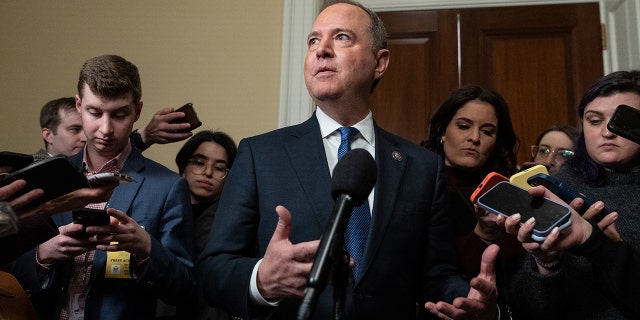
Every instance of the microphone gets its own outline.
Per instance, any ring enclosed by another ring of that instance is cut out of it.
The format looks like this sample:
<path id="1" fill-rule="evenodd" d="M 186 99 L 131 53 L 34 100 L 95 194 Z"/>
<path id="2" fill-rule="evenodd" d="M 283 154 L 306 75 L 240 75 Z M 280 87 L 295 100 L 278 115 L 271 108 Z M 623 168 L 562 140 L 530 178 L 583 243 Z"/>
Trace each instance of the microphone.
<path id="1" fill-rule="evenodd" d="M 298 313 L 298 320 L 308 319 L 314 308 L 319 295 L 326 285 L 328 276 L 333 265 L 343 257 L 344 234 L 353 208 L 358 206 L 365 202 L 374 186 L 377 178 L 377 167 L 375 161 L 368 151 L 361 149 L 354 149 L 349 151 L 339 160 L 334 169 L 332 180 L 332 196 L 336 199 L 327 228 L 321 238 L 307 283 L 307 289 Z"/>

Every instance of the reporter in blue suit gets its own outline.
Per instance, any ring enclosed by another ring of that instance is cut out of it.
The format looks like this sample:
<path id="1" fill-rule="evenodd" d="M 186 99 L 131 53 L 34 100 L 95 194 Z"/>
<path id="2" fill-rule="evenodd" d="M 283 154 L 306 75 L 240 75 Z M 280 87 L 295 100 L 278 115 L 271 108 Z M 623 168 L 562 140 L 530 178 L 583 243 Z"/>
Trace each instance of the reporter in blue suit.
<path id="1" fill-rule="evenodd" d="M 472 297 L 464 300 L 473 308 L 465 310 L 443 303 L 437 305 L 446 314 L 491 316 L 495 314 L 495 282 L 481 278 L 486 290 L 471 290 L 456 266 L 455 250 L 444 209 L 442 163 L 438 156 L 384 130 L 376 125 L 369 110 L 371 91 L 386 69 L 389 59 L 384 26 L 375 13 L 355 2 L 327 4 L 318 17 L 308 38 L 308 50 L 304 69 L 307 88 L 318 107 L 313 117 L 304 123 L 243 140 L 221 198 L 208 243 L 199 258 L 196 270 L 198 280 L 209 302 L 240 318 L 294 319 L 318 245 L 333 206 L 330 174 L 337 161 L 337 151 L 341 136 L 337 129 L 344 126 L 354 127 L 360 131 L 351 141 L 351 148 L 365 148 L 376 159 L 379 174 L 374 190 L 369 196 L 371 220 L 363 258 L 355 263 L 363 266 L 363 275 L 356 280 L 351 276 L 347 291 L 346 319 L 415 319 L 427 299 L 452 301 L 455 297 Z M 315 320 L 332 318 L 332 289 L 329 285 L 323 292 L 314 314 Z"/>
<path id="2" fill-rule="evenodd" d="M 110 225 L 86 227 L 86 235 L 77 234 L 84 229 L 82 225 L 72 223 L 72 215 L 69 211 L 53 218 L 59 228 L 59 235 L 26 254 L 14 264 L 14 274 L 32 294 L 32 301 L 41 319 L 147 319 L 156 317 L 158 299 L 170 304 L 176 304 L 191 296 L 194 287 L 193 266 L 193 232 L 188 185 L 182 177 L 168 169 L 142 156 L 140 152 L 130 145 L 129 138 L 133 124 L 139 117 L 142 106 L 140 99 L 140 80 L 136 66 L 119 56 L 110 55 L 88 59 L 80 73 L 76 105 L 82 117 L 87 143 L 83 152 L 71 157 L 71 161 L 86 174 L 113 170 L 132 176 L 135 181 L 120 184 L 106 204 L 95 204 L 100 207 L 107 207 L 111 221 Z"/>

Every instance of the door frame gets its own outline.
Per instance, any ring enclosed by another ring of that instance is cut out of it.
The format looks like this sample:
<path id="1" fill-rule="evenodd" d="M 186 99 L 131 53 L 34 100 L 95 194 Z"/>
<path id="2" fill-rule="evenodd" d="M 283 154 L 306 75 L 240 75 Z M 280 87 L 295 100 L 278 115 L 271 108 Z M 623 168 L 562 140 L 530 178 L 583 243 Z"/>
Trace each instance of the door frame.
<path id="1" fill-rule="evenodd" d="M 638 30 L 640 17 L 640 7 L 634 0 L 360 0 L 363 4 L 376 11 L 424 10 L 481 7 L 566 4 L 593 2 L 599 3 L 601 24 L 608 26 L 606 30 L 607 45 L 603 51 L 603 65 L 605 74 L 615 70 L 634 68 L 640 68 L 640 66 L 634 66 L 631 57 L 636 57 L 640 55 L 640 41 L 638 35 L 634 35 L 626 30 Z M 322 0 L 284 0 L 280 88 L 279 119 L 278 126 L 282 127 L 301 123 L 310 117 L 315 107 L 304 84 L 303 65 L 306 53 L 305 38 L 313 23 Z M 624 43 L 629 44 L 621 49 L 618 45 Z"/>

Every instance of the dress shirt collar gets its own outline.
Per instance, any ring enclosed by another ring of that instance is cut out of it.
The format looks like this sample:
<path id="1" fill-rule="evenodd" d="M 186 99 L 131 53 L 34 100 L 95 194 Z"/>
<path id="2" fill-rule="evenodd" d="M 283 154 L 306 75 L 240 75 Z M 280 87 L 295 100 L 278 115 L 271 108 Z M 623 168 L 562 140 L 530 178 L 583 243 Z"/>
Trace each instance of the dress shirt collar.
<path id="1" fill-rule="evenodd" d="M 114 160 L 116 160 L 118 171 L 121 172 L 123 168 L 126 161 L 131 153 L 132 149 L 131 144 L 127 144 L 121 153 L 114 158 L 106 162 L 103 167 Z M 92 174 L 100 172 L 104 168 L 99 168 L 97 171 L 95 168 L 91 168 L 87 160 L 87 156 L 86 145 L 85 147 L 83 157 L 83 172 L 86 173 L 92 173 Z"/>
<path id="2" fill-rule="evenodd" d="M 316 110 L 316 116 L 318 120 L 321 132 L 323 139 L 326 139 L 334 135 L 339 138 L 340 134 L 337 130 L 342 126 L 333 119 L 323 112 L 321 108 L 317 107 Z M 373 147 L 375 146 L 375 135 L 372 116 L 372 112 L 370 110 L 366 117 L 351 127 L 358 129 L 362 137 L 367 143 Z"/>

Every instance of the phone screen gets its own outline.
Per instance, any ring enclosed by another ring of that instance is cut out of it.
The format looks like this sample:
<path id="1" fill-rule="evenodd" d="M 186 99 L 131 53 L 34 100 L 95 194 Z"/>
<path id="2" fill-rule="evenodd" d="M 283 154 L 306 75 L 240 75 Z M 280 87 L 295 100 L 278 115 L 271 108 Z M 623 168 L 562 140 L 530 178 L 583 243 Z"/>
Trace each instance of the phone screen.
<path id="1" fill-rule="evenodd" d="M 525 190 L 506 182 L 500 182 L 493 188 L 487 192 L 478 199 L 478 204 L 480 207 L 496 214 L 502 214 L 506 216 L 510 216 L 516 213 L 520 213 L 522 217 L 521 221 L 525 222 L 532 217 L 536 218 L 536 223 L 534 231 L 542 235 L 546 235 L 556 226 L 560 227 L 567 222 L 570 216 L 570 209 L 567 207 L 543 197 L 533 197 Z"/>
<path id="2" fill-rule="evenodd" d="M 640 110 L 626 105 L 619 105 L 616 109 L 608 124 L 608 129 L 612 132 L 636 143 L 640 143 Z"/>
<path id="3" fill-rule="evenodd" d="M 84 226 L 90 226 L 107 225 L 110 221 L 110 217 L 105 210 L 85 208 L 72 212 L 73 218 L 74 223 L 82 224 Z"/>

